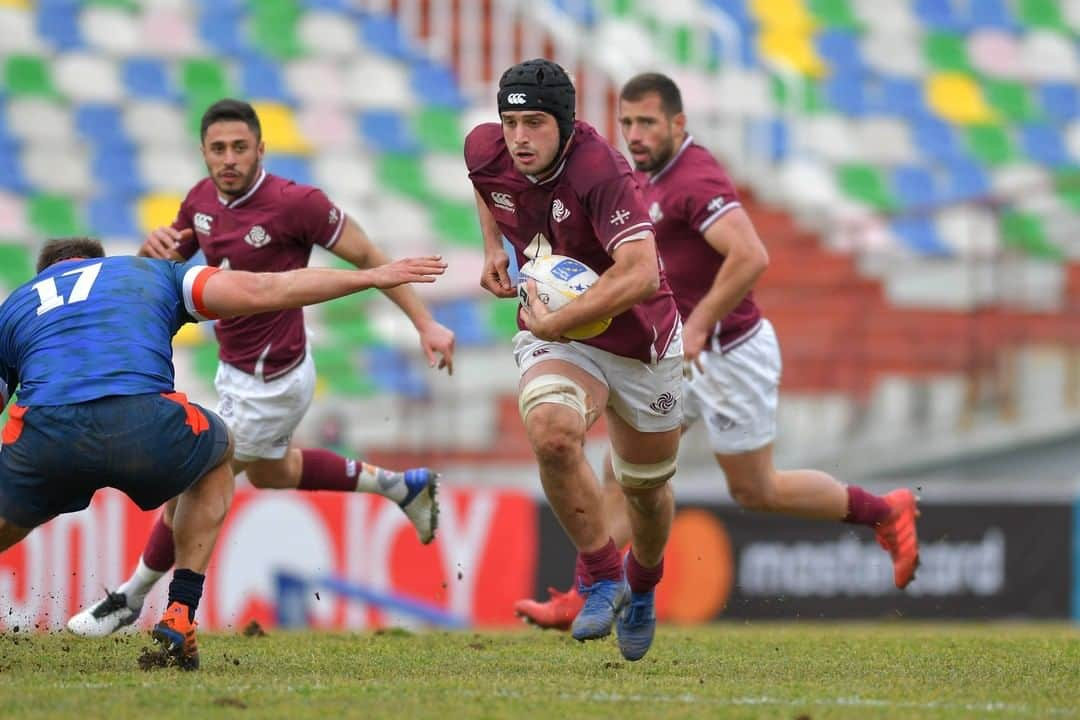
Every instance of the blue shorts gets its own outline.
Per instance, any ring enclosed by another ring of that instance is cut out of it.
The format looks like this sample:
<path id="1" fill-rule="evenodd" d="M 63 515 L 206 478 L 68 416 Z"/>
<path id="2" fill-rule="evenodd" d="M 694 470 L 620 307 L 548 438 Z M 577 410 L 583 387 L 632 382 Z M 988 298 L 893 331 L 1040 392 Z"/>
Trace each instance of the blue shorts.
<path id="1" fill-rule="evenodd" d="M 11 407 L 10 418 L 3 431 L 3 446 L 0 452 L 0 517 L 22 528 L 32 528 L 59 514 L 85 509 L 98 489 L 111 486 L 127 494 L 140 508 L 149 511 L 182 492 L 223 460 L 229 444 L 229 433 L 223 421 L 214 413 L 190 402 L 180 393 L 108 397 L 75 405 L 55 406 Z"/>

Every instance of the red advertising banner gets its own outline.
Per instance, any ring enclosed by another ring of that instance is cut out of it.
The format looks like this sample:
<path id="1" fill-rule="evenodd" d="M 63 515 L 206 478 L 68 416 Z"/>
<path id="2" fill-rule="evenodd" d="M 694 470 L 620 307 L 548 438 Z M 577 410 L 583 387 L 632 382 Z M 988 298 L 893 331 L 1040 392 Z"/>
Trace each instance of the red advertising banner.
<path id="1" fill-rule="evenodd" d="M 212 558 L 199 615 L 201 627 L 212 630 L 239 627 L 253 619 L 267 626 L 274 623 L 274 575 L 281 570 L 311 578 L 333 576 L 378 592 L 403 595 L 435 605 L 475 625 L 495 626 L 518 622 L 511 611 L 514 600 L 532 594 L 538 554 L 537 507 L 531 496 L 516 492 L 442 488 L 438 539 L 428 547 L 420 545 L 410 524 L 396 505 L 377 497 L 360 494 L 261 491 L 239 487 Z M 110 490 L 99 492 L 87 511 L 59 517 L 31 533 L 20 545 L 0 555 L 0 628 L 60 629 L 71 614 L 122 582 L 136 563 L 156 513 L 143 513 L 122 494 Z M 309 607 L 315 627 L 356 629 L 408 623 L 408 619 L 323 592 Z M 147 628 L 164 605 L 168 577 L 164 577 L 150 596 L 139 623 Z"/>

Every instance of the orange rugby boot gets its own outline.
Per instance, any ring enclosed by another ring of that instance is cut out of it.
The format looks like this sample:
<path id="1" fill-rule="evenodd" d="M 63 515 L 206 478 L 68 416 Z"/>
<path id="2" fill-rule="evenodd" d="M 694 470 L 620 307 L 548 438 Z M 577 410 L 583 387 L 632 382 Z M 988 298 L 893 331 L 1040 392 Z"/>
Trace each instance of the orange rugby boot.
<path id="1" fill-rule="evenodd" d="M 903 589 L 912 581 L 919 563 L 919 549 L 916 525 L 916 519 L 920 514 L 914 494 L 908 489 L 898 489 L 885 495 L 884 499 L 890 506 L 892 510 L 888 518 L 876 527 L 876 536 L 879 543 L 890 554 L 894 567 L 894 581 L 897 588 Z"/>
<path id="2" fill-rule="evenodd" d="M 531 599 L 523 599 L 516 602 L 514 606 L 515 613 L 525 621 L 544 629 L 568 630 L 584 604 L 584 599 L 575 586 L 564 593 L 550 587 L 548 589 L 550 600 L 542 602 Z"/>
<path id="3" fill-rule="evenodd" d="M 167 608 L 161 620 L 152 630 L 152 638 L 171 659 L 174 664 L 184 670 L 195 670 L 199 668 L 199 657 L 196 639 L 196 622 L 189 620 L 189 610 L 187 606 L 174 600 Z"/>

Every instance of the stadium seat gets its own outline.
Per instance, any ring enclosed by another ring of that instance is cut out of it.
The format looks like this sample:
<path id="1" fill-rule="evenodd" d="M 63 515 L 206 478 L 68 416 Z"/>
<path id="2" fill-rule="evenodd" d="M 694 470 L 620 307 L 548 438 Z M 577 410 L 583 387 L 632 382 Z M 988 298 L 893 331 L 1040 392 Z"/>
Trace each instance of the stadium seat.
<path id="1" fill-rule="evenodd" d="M 974 70 L 989 77 L 1009 79 L 1020 77 L 1023 73 L 1020 43 L 1014 35 L 999 31 L 975 31 L 968 36 L 968 53 Z"/>
<path id="2" fill-rule="evenodd" d="M 72 112 L 67 104 L 53 100 L 39 97 L 12 97 L 6 104 L 7 126 L 12 137 L 29 142 L 52 143 L 61 143 L 70 142 L 74 136 L 75 131 Z"/>
<path id="3" fill-rule="evenodd" d="M 1021 63 L 1024 76 L 1033 80 L 1075 82 L 1080 79 L 1080 63 L 1077 58 L 1075 46 L 1071 39 L 1059 33 L 1042 30 L 1034 30 L 1024 34 L 1021 43 Z"/>
<path id="4" fill-rule="evenodd" d="M 139 199 L 137 207 L 137 220 L 140 235 L 144 235 L 157 228 L 170 225 L 175 220 L 183 198 L 180 194 L 157 193 L 144 196 Z"/>
<path id="5" fill-rule="evenodd" d="M 424 175 L 432 192 L 438 196 L 468 204 L 475 202 L 474 192 L 459 151 L 452 153 L 443 153 L 429 152 L 424 154 L 422 159 Z"/>
<path id="6" fill-rule="evenodd" d="M 431 151 L 442 152 L 460 153 L 463 149 L 464 137 L 458 113 L 441 107 L 425 106 L 414 117 L 412 125 L 413 133 L 426 149 Z"/>
<path id="7" fill-rule="evenodd" d="M 851 7 L 848 0 L 808 0 L 807 7 L 821 25 L 832 29 L 847 30 L 855 30 L 859 28 L 860 24 Z"/>
<path id="8" fill-rule="evenodd" d="M 918 81 L 906 77 L 890 75 L 882 75 L 879 79 L 877 99 L 873 106 L 873 110 L 889 115 L 897 115 L 910 119 L 920 118 L 926 116 L 928 111 L 924 98 L 923 87 Z"/>
<path id="9" fill-rule="evenodd" d="M 367 158 L 347 152 L 339 152 L 332 154 L 321 153 L 314 158 L 312 170 L 316 184 L 327 192 L 336 202 L 344 202 L 345 198 L 365 197 L 375 191 L 377 185 L 371 161 Z M 362 225 L 364 218 L 360 218 Z"/>
<path id="10" fill-rule="evenodd" d="M 53 68 L 57 89 L 68 98 L 77 102 L 100 102 L 117 103 L 123 99 L 123 90 L 118 69 L 115 63 L 109 58 L 89 53 L 68 53 L 54 61 Z"/>
<path id="11" fill-rule="evenodd" d="M 17 145 L 0 145 L 0 189 L 18 193 L 24 193 L 31 189 L 26 179 Z"/>
<path id="12" fill-rule="evenodd" d="M 337 87 L 338 94 L 344 93 L 344 98 L 351 106 L 362 109 L 392 110 L 405 111 L 412 110 L 418 103 L 411 89 L 408 71 L 404 65 L 395 61 L 374 55 L 357 57 L 349 61 L 346 67 L 343 87 Z"/>
<path id="13" fill-rule="evenodd" d="M 1016 0 L 1016 11 L 1021 23 L 1030 28 L 1051 30 L 1062 33 L 1068 33 L 1069 29 L 1064 22 L 1060 10 L 1060 3 L 1056 0 Z"/>
<path id="14" fill-rule="evenodd" d="M 277 103 L 265 102 L 252 102 L 252 105 L 259 117 L 264 140 L 269 150 L 274 152 L 307 154 L 311 149 L 311 145 L 302 134 L 293 111 L 288 106 Z"/>
<path id="15" fill-rule="evenodd" d="M 37 13 L 36 18 L 38 35 L 58 51 L 68 51 L 80 48 L 84 45 L 78 19 L 78 3 L 73 0 L 61 2 L 54 1 L 50 2 L 39 2 L 37 6 Z"/>
<path id="16" fill-rule="evenodd" d="M 146 189 L 141 179 L 137 163 L 137 153 L 132 145 L 125 143 L 114 143 L 106 145 L 100 145 L 95 149 L 91 164 L 91 169 L 96 187 L 102 192 L 123 196 L 134 196 Z"/>
<path id="17" fill-rule="evenodd" d="M 248 52 L 250 47 L 244 32 L 245 12 L 241 6 L 231 6 L 226 3 L 202 3 L 196 23 L 198 36 L 208 49 L 219 55 L 232 56 L 240 56 Z"/>
<path id="18" fill-rule="evenodd" d="M 950 248 L 942 242 L 932 221 L 929 217 L 922 217 L 908 218 L 902 217 L 893 221 L 890 226 L 891 231 L 902 241 L 904 247 L 919 256 L 938 257 L 946 257 L 952 254 Z"/>
<path id="19" fill-rule="evenodd" d="M 872 30 L 863 34 L 860 43 L 863 58 L 871 69 L 882 74 L 915 78 L 923 75 L 926 71 L 927 62 L 924 54 L 915 37 L 891 28 L 877 30 Z M 890 7 L 895 5 L 891 3 L 882 7 Z"/>
<path id="20" fill-rule="evenodd" d="M 932 74 L 927 81 L 928 106 L 941 117 L 954 123 L 961 124 L 985 123 L 993 120 L 993 115 L 986 103 L 980 88 L 968 74 L 956 72 Z"/>
<path id="21" fill-rule="evenodd" d="M 44 58 L 36 56 L 15 54 L 9 56 L 4 60 L 3 77 L 5 93 L 13 97 L 28 96 L 53 97 L 56 93 L 49 67 Z"/>
<path id="22" fill-rule="evenodd" d="M 1011 81 L 986 79 L 983 84 L 983 92 L 988 104 L 992 108 L 996 115 L 1012 123 L 1026 122 L 1036 117 L 1037 113 L 1031 102 L 1027 89 L 1022 83 Z"/>
<path id="23" fill-rule="evenodd" d="M 152 48 L 155 53 L 165 57 L 178 59 L 187 58 L 204 53 L 205 49 L 199 43 L 195 26 L 192 19 L 182 6 L 166 3 L 162 4 L 149 4 L 143 8 L 140 17 L 141 21 L 139 30 L 144 46 Z"/>
<path id="24" fill-rule="evenodd" d="M 32 12 L 27 8 L 0 6 L 0 27 L 4 27 L 4 47 L 7 53 L 40 55 L 46 51 L 46 47 L 37 34 L 35 18 Z"/>
<path id="25" fill-rule="evenodd" d="M 271 101 L 287 104 L 292 104 L 286 91 L 279 64 L 259 55 L 247 55 L 240 62 L 240 86 L 242 96 L 249 101 Z"/>
<path id="26" fill-rule="evenodd" d="M 879 211 L 891 211 L 897 207 L 897 202 L 890 192 L 885 181 L 878 169 L 868 165 L 851 164 L 841 166 L 837 168 L 838 185 L 842 192 L 850 198 Z"/>
<path id="27" fill-rule="evenodd" d="M 388 15 L 373 14 L 361 18 L 360 27 L 360 38 L 362 43 L 380 53 L 399 60 L 411 60 L 415 55 L 408 41 L 402 33 L 396 19 Z"/>
<path id="28" fill-rule="evenodd" d="M 448 243 L 457 246 L 483 249 L 483 238 L 480 232 L 475 205 L 438 198 L 434 200 L 431 208 L 432 222 L 440 237 Z"/>
<path id="29" fill-rule="evenodd" d="M 941 31 L 928 33 L 925 39 L 924 50 L 928 62 L 932 70 L 943 73 L 962 73 L 969 74 L 972 70 L 967 53 L 967 47 L 964 36 L 959 34 Z"/>
<path id="30" fill-rule="evenodd" d="M 918 18 L 928 30 L 956 33 L 963 33 L 968 29 L 968 25 L 961 16 L 957 13 L 950 0 L 915 0 L 913 9 Z"/>
<path id="31" fill-rule="evenodd" d="M 129 197 L 124 196 L 100 195 L 89 200 L 87 206 L 87 218 L 90 231 L 99 236 L 110 238 L 140 238 L 142 234 L 136 224 Z"/>
<path id="32" fill-rule="evenodd" d="M 265 157 L 265 166 L 268 171 L 277 175 L 294 181 L 298 184 L 315 185 L 314 177 L 310 163 L 307 159 L 299 156 L 274 153 L 268 152 Z"/>
<path id="33" fill-rule="evenodd" d="M 902 208 L 927 208 L 933 205 L 938 199 L 933 175 L 924 166 L 902 165 L 894 168 L 892 172 L 892 186 L 896 197 Z"/>
<path id="34" fill-rule="evenodd" d="M 365 373 L 374 383 L 379 390 L 411 398 L 419 399 L 427 397 L 429 393 L 427 384 L 411 365 L 408 356 L 397 350 L 386 347 L 373 346 L 366 349 L 362 356 Z"/>
<path id="35" fill-rule="evenodd" d="M 44 194 L 36 194 L 30 196 L 27 201 L 27 219 L 32 229 L 42 236 L 47 237 L 69 237 L 83 234 L 84 226 L 74 203 L 69 197 Z"/>
<path id="36" fill-rule="evenodd" d="M 194 150 L 194 144 L 198 139 L 198 135 L 188 133 L 183 112 L 173 104 L 156 100 L 130 100 L 123 105 L 123 125 L 127 135 L 141 147 L 162 147 L 189 146 Z"/>
<path id="37" fill-rule="evenodd" d="M 953 126 L 939 119 L 927 116 L 919 119 L 913 124 L 915 145 L 927 160 L 932 161 L 946 160 L 966 155 L 959 146 Z"/>
<path id="38" fill-rule="evenodd" d="M 29 233 L 26 216 L 26 202 L 21 195 L 10 192 L 0 191 L 0 238 L 15 239 L 25 238 Z"/>
<path id="39" fill-rule="evenodd" d="M 428 194 L 423 167 L 418 158 L 412 155 L 387 153 L 379 156 L 376 163 L 376 176 L 381 186 L 407 196 L 423 201 L 427 200 Z"/>
<path id="40" fill-rule="evenodd" d="M 973 26 L 1012 32 L 1018 29 L 1017 22 L 1011 11 L 1007 0 L 968 0 L 968 11 Z"/>
<path id="41" fill-rule="evenodd" d="M 946 200 L 952 202 L 967 200 L 984 197 L 991 191 L 990 179 L 979 163 L 969 158 L 954 157 L 941 163 L 944 170 L 944 195 Z"/>
<path id="42" fill-rule="evenodd" d="M 487 324 L 485 314 L 486 306 L 475 299 L 469 298 L 435 304 L 432 309 L 432 313 L 436 321 L 446 326 L 455 333 L 455 342 L 462 347 L 488 344 L 493 340 Z"/>
<path id="43" fill-rule="evenodd" d="M 144 47 L 140 32 L 140 27 L 135 15 L 127 9 L 91 6 L 84 8 L 80 18 L 81 29 L 88 46 L 113 56 L 125 57 L 140 52 Z"/>
<path id="44" fill-rule="evenodd" d="M 984 164 L 991 167 L 1005 164 L 1011 162 L 1016 156 L 1011 138 L 1005 128 L 995 125 L 973 125 L 965 131 L 967 146 L 973 156 Z"/>
<path id="45" fill-rule="evenodd" d="M 355 149 L 358 135 L 352 115 L 344 108 L 338 105 L 330 105 L 320 102 L 302 104 L 298 109 L 296 120 L 301 136 L 308 139 L 316 150 L 331 154 Z"/>
<path id="46" fill-rule="evenodd" d="M 252 38 L 255 46 L 270 55 L 281 60 L 287 60 L 301 55 L 303 51 L 297 33 L 297 22 L 299 18 L 299 10 L 293 0 L 261 0 L 250 5 Z"/>
<path id="47" fill-rule="evenodd" d="M 345 81 L 343 74 L 337 63 L 327 58 L 303 58 L 287 63 L 284 70 L 284 81 L 288 94 L 302 103 L 319 103 L 325 105 L 344 105 L 346 101 L 342 91 Z"/>
<path id="48" fill-rule="evenodd" d="M 1026 124 L 1020 129 L 1022 146 L 1026 155 L 1035 162 L 1056 169 L 1070 165 L 1071 161 L 1065 147 L 1061 133 L 1053 126 L 1043 123 Z"/>
<path id="49" fill-rule="evenodd" d="M 187 192 L 193 184 L 205 176 L 206 170 L 201 157 L 193 147 L 185 146 L 150 146 L 142 150 L 138 155 L 139 172 L 151 192 L 161 192 L 181 195 Z"/>
<path id="50" fill-rule="evenodd" d="M 1063 250 L 1048 239 L 1044 222 L 1037 215 L 1016 211 L 1009 211 L 1004 214 L 1001 221 L 1001 235 L 1003 243 L 1033 257 L 1054 261 L 1061 261 L 1064 257 Z"/>
<path id="51" fill-rule="evenodd" d="M 39 191 L 81 197 L 89 193 L 93 186 L 89 155 L 84 148 L 77 145 L 70 140 L 57 144 L 27 144 L 22 151 L 22 162 L 28 182 Z"/>
<path id="52" fill-rule="evenodd" d="M 193 58 L 180 62 L 180 85 L 189 103 L 204 102 L 208 104 L 221 98 L 231 96 L 230 86 L 227 79 L 225 69 L 218 60 L 209 58 Z"/>
<path id="53" fill-rule="evenodd" d="M 459 90 L 457 81 L 450 69 L 442 64 L 423 60 L 412 63 L 412 73 L 411 86 L 415 95 L 423 100 L 424 105 L 458 109 L 464 107 L 466 103 Z"/>
<path id="54" fill-rule="evenodd" d="M 824 81 L 824 98 L 829 105 L 847 116 L 860 117 L 868 111 L 868 103 L 864 94 L 863 77 L 859 74 L 851 72 L 836 72 Z"/>
<path id="55" fill-rule="evenodd" d="M 348 58 L 358 53 L 360 49 L 354 24 L 342 18 L 342 10 L 333 8 L 333 12 L 310 11 L 302 14 L 297 26 L 297 35 L 302 47 L 310 54 L 340 58 Z"/>
<path id="56" fill-rule="evenodd" d="M 108 145 L 129 142 L 123 126 L 123 119 L 119 107 L 113 104 L 89 103 L 76 107 L 74 120 L 76 128 L 81 136 L 91 142 L 98 145 Z"/>
<path id="57" fill-rule="evenodd" d="M 12 290 L 32 278 L 34 268 L 28 247 L 20 243 L 9 243 L 0 241 L 0 284 Z"/>
<path id="58" fill-rule="evenodd" d="M 360 115 L 360 132 L 366 143 L 372 149 L 379 152 L 403 154 L 413 154 L 419 152 L 420 146 L 413 134 L 410 124 L 400 113 L 389 110 L 374 110 L 365 112 Z"/>
<path id="59" fill-rule="evenodd" d="M 1075 85 L 1064 83 L 1047 83 L 1038 86 L 1039 104 L 1050 119 L 1059 122 L 1068 122 L 1080 116 L 1080 92 Z"/>
<path id="60" fill-rule="evenodd" d="M 136 98 L 174 101 L 179 98 L 172 80 L 170 71 L 165 62 L 159 59 L 150 57 L 135 57 L 129 59 L 124 63 L 121 73 L 128 93 Z"/>

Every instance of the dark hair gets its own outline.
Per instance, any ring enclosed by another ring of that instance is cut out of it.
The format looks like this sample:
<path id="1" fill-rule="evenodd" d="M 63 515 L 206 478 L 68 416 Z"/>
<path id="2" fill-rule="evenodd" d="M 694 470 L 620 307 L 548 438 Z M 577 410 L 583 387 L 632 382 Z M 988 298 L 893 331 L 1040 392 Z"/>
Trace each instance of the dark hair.
<path id="1" fill-rule="evenodd" d="M 620 99 L 632 102 L 640 101 L 646 94 L 655 93 L 659 95 L 663 112 L 669 118 L 683 112 L 683 106 L 680 90 L 674 81 L 669 77 L 660 73 L 645 73 L 634 76 L 623 87 L 620 94 Z"/>
<path id="2" fill-rule="evenodd" d="M 48 240 L 41 250 L 38 257 L 36 271 L 38 273 L 60 261 L 76 258 L 99 258 L 105 256 L 104 248 L 99 240 L 87 237 L 74 237 L 70 238 L 57 238 Z"/>
<path id="3" fill-rule="evenodd" d="M 247 102 L 230 98 L 226 98 L 213 103 L 203 114 L 200 127 L 200 139 L 205 140 L 208 129 L 214 123 L 225 121 L 237 121 L 244 122 L 254 134 L 257 141 L 261 141 L 261 125 L 258 117 L 253 107 Z"/>

